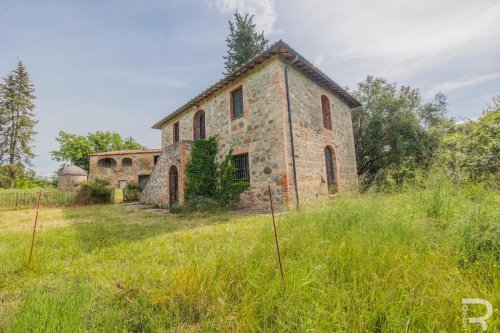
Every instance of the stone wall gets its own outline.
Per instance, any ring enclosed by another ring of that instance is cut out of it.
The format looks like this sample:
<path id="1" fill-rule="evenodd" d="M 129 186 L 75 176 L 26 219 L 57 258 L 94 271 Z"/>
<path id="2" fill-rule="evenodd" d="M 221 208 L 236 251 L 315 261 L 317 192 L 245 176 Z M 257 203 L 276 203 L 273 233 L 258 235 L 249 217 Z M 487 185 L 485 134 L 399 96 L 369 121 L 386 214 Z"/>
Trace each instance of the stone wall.
<path id="1" fill-rule="evenodd" d="M 267 186 L 272 184 L 273 192 L 273 197 L 277 204 L 289 204 L 289 186 L 286 151 L 286 141 L 283 129 L 286 123 L 282 113 L 284 97 L 284 81 L 282 64 L 281 60 L 275 58 L 263 64 L 202 102 L 198 107 L 190 109 L 163 125 L 162 130 L 162 148 L 167 147 L 173 143 L 173 123 L 180 122 L 180 140 L 193 140 L 193 120 L 195 113 L 199 110 L 205 111 L 206 137 L 216 136 L 221 149 L 218 158 L 219 163 L 229 151 L 233 148 L 233 155 L 248 153 L 249 157 L 250 179 L 250 188 L 242 194 L 240 203 L 242 207 L 263 208 L 269 208 Z M 243 93 L 244 116 L 231 120 L 230 109 L 230 92 L 242 85 Z"/>
<path id="2" fill-rule="evenodd" d="M 221 150 L 217 160 L 222 160 L 229 150 L 233 148 L 233 155 L 249 153 L 250 187 L 241 197 L 241 206 L 264 209 L 269 209 L 268 194 L 268 185 L 272 186 L 273 197 L 277 205 L 292 207 L 295 202 L 295 198 L 284 73 L 285 63 L 279 58 L 273 58 L 258 66 L 210 97 L 200 102 L 198 106 L 185 111 L 162 126 L 162 147 L 167 150 L 173 143 L 173 123 L 180 122 L 180 140 L 193 140 L 193 119 L 196 112 L 202 109 L 205 113 L 206 137 L 216 136 Z M 321 180 L 326 180 L 326 167 L 324 155 L 324 148 L 329 145 L 335 152 L 335 171 L 337 188 L 341 190 L 357 187 L 356 166 L 350 108 L 338 98 L 291 67 L 290 74 L 290 88 L 293 118 L 299 193 L 301 200 L 309 200 L 328 193 L 327 185 Z M 240 85 L 243 89 L 244 116 L 231 120 L 230 109 L 230 93 Z M 330 99 L 331 105 L 332 130 L 324 129 L 323 124 L 321 100 L 322 93 Z M 155 188 L 154 192 L 160 193 L 162 188 L 168 189 L 165 171 L 154 173 L 150 182 Z M 157 200 L 148 194 L 147 198 L 152 201 Z M 171 158 L 165 156 L 165 164 Z M 162 202 L 166 202 L 165 197 L 161 197 Z M 156 179 L 163 176 L 164 180 Z"/>
<path id="3" fill-rule="evenodd" d="M 357 175 L 355 151 L 350 107 L 336 96 L 311 80 L 292 67 L 289 73 L 289 85 L 292 113 L 299 194 L 300 198 L 306 201 L 328 193 L 324 148 L 328 146 L 334 149 L 334 170 L 336 187 L 339 191 L 357 189 Z M 324 127 L 321 99 L 321 95 L 327 96 L 330 102 L 330 106 L 332 126 L 331 130 Z"/>
<path id="4" fill-rule="evenodd" d="M 169 203 L 169 171 L 172 166 L 176 167 L 178 171 L 178 177 L 179 191 L 178 195 L 179 199 L 179 203 L 183 203 L 184 199 L 184 186 L 186 178 L 185 173 L 185 167 L 190 157 L 192 146 L 192 141 L 182 140 L 181 141 L 170 145 L 165 148 L 152 173 L 148 182 L 142 192 L 141 197 L 141 202 L 148 204 L 155 204 L 163 207 L 167 207 Z"/>
<path id="5" fill-rule="evenodd" d="M 97 178 L 109 180 L 112 187 L 117 188 L 119 187 L 120 181 L 125 181 L 129 184 L 138 184 L 140 175 L 151 175 L 154 168 L 154 162 L 155 156 L 160 156 L 162 150 L 154 150 L 145 150 L 141 152 L 135 151 L 128 153 L 124 151 L 117 153 L 110 152 L 108 153 L 98 153 L 90 155 L 89 172 L 89 180 Z M 116 167 L 100 167 L 98 161 L 105 158 L 112 158 L 116 163 Z M 132 159 L 132 165 L 127 167 L 123 165 L 123 160 L 127 158 Z"/>

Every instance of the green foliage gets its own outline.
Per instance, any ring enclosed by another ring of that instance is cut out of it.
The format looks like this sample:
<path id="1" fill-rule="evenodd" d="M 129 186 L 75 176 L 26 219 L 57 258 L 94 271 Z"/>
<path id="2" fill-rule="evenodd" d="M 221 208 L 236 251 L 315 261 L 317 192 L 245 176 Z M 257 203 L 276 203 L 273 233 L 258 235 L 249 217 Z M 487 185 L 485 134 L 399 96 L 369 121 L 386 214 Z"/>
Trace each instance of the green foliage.
<path id="1" fill-rule="evenodd" d="M 441 135 L 448 122 L 444 116 L 446 112 L 446 98 L 442 93 L 437 94 L 435 100 L 430 103 L 422 104 L 421 97 L 419 91 L 406 86 L 397 87 L 396 83 L 388 83 L 385 79 L 368 76 L 366 80 L 358 84 L 358 89 L 353 93 L 363 105 L 352 111 L 353 127 L 358 173 L 361 179 L 361 189 L 365 190 L 377 183 L 388 182 L 400 186 L 408 175 L 416 173 L 418 169 L 424 169 L 430 166 Z M 400 170 L 400 166 L 404 166 L 405 170 Z"/>
<path id="2" fill-rule="evenodd" d="M 80 185 L 80 189 L 78 192 L 76 200 L 78 204 L 85 205 L 92 204 L 107 203 L 111 202 L 112 198 L 112 193 L 113 191 L 108 180 L 102 179 L 95 179 L 83 182 Z"/>
<path id="3" fill-rule="evenodd" d="M 234 22 L 228 21 L 230 33 L 226 40 L 226 44 L 228 48 L 226 57 L 224 55 L 226 75 L 234 71 L 266 49 L 268 41 L 264 38 L 264 32 L 257 33 L 255 24 L 253 22 L 253 15 L 246 14 L 242 16 L 237 10 L 234 14 Z"/>
<path id="4" fill-rule="evenodd" d="M 129 201 L 127 202 L 134 201 L 139 201 L 141 195 L 142 189 L 140 185 L 132 184 L 127 184 L 126 188 L 123 191 L 123 197 L 124 201 Z"/>
<path id="5" fill-rule="evenodd" d="M 241 193 L 248 189 L 249 185 L 248 181 L 242 180 L 235 180 L 236 171 L 237 171 L 232 154 L 232 150 L 230 150 L 223 161 L 219 166 L 217 189 L 217 194 L 216 196 L 217 200 L 221 206 L 225 206 L 236 203 L 239 199 Z"/>
<path id="6" fill-rule="evenodd" d="M 451 132 L 443 138 L 441 148 L 439 152 L 437 164 L 443 168 L 450 178 L 457 183 L 464 183 L 468 182 L 479 183 L 484 183 L 494 187 L 500 187 L 500 104 L 496 104 L 485 112 L 478 120 L 470 120 L 462 124 L 457 125 Z"/>
<path id="7" fill-rule="evenodd" d="M 0 163 L 17 164 L 30 165 L 31 160 L 34 156 L 31 145 L 34 137 L 36 133 L 34 129 L 37 122 L 34 115 L 34 110 L 35 106 L 33 102 L 35 98 L 33 85 L 30 81 L 29 75 L 21 61 L 18 61 L 17 67 L 3 78 L 3 83 L 0 84 Z"/>
<path id="8" fill-rule="evenodd" d="M 206 139 L 195 139 L 191 154 L 191 158 L 186 167 L 186 174 L 187 178 L 184 190 L 186 200 L 189 200 L 200 197 L 213 198 L 216 196 L 217 180 L 217 169 L 218 165 L 215 161 L 218 149 L 217 140 L 213 137 Z"/>
<path id="9" fill-rule="evenodd" d="M 25 167 L 21 164 L 9 164 L 5 165 L 0 165 L 0 188 L 12 188 L 14 185 L 16 179 L 23 176 L 25 172 Z"/>
<path id="10" fill-rule="evenodd" d="M 195 203 L 200 202 L 204 203 L 215 202 L 222 206 L 226 206 L 237 202 L 240 194 L 248 188 L 248 182 L 235 180 L 236 170 L 231 149 L 220 164 L 216 162 L 216 157 L 218 150 L 218 145 L 215 138 L 213 137 L 207 139 L 199 139 L 195 140 L 191 154 L 191 158 L 186 167 L 186 171 L 187 179 L 185 187 L 185 194 L 186 204 L 194 207 L 190 208 L 186 207 L 187 211 L 193 209 L 198 211 L 199 206 L 203 208 L 204 204 L 198 205 Z M 207 208 L 213 205 L 207 204 Z"/>
<path id="11" fill-rule="evenodd" d="M 137 143 L 133 138 L 129 137 L 124 139 L 118 133 L 106 131 L 107 132 L 98 131 L 94 133 L 88 133 L 86 136 L 67 133 L 63 131 L 60 131 L 56 139 L 59 143 L 59 149 L 51 152 L 53 159 L 60 162 L 64 162 L 81 167 L 83 169 L 88 171 L 89 165 L 89 154 L 99 152 L 122 150 L 136 150 L 145 149 L 145 147 Z"/>

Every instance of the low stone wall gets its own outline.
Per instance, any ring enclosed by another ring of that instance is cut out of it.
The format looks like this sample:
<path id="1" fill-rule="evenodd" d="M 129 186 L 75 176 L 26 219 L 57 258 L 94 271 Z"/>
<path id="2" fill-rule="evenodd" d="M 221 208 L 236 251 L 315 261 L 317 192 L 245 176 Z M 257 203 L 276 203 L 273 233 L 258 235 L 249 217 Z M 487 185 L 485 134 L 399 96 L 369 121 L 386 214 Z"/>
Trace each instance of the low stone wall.
<path id="1" fill-rule="evenodd" d="M 182 140 L 182 141 L 167 146 L 162 153 L 141 195 L 141 202 L 148 204 L 153 204 L 167 207 L 169 203 L 169 171 L 172 165 L 175 165 L 178 171 L 178 183 L 179 189 L 178 191 L 179 203 L 183 203 L 184 199 L 184 186 L 186 178 L 185 171 L 185 167 L 190 157 L 193 141 Z"/>

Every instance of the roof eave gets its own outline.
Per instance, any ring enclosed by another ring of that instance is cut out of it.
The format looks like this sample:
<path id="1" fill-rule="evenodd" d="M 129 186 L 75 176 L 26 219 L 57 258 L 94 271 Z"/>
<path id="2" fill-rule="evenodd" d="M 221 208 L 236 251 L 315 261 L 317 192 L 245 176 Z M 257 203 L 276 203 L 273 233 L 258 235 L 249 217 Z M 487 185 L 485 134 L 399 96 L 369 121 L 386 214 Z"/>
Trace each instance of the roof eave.
<path id="1" fill-rule="evenodd" d="M 351 95 L 320 70 L 283 41 L 279 40 L 266 50 L 244 64 L 238 69 L 228 75 L 193 98 L 173 112 L 156 123 L 151 127 L 154 129 L 161 129 L 162 125 L 175 117 L 205 98 L 222 88 L 226 85 L 263 62 L 275 56 L 279 56 L 288 61 L 297 56 L 297 60 L 293 65 L 305 75 L 309 77 L 315 76 L 318 83 L 328 88 L 345 102 L 351 108 L 355 108 L 362 105 Z"/>

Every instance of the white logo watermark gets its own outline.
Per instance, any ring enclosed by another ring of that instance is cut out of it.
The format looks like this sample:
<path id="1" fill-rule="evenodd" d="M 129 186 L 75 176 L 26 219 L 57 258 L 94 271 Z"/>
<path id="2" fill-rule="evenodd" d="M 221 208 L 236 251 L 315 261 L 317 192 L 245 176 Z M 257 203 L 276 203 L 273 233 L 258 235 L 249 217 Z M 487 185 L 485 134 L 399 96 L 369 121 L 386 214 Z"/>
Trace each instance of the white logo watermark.
<path id="1" fill-rule="evenodd" d="M 467 329 L 467 324 L 481 324 L 482 330 L 486 331 L 488 326 L 486 322 L 491 316 L 493 313 L 493 308 L 491 303 L 486 300 L 478 298 L 463 298 L 462 301 L 462 322 L 463 330 L 466 331 Z M 478 304 L 486 306 L 486 314 L 480 317 L 468 317 L 468 304 Z"/>

